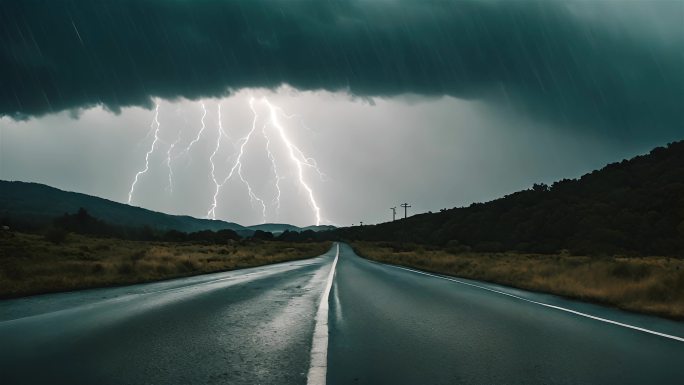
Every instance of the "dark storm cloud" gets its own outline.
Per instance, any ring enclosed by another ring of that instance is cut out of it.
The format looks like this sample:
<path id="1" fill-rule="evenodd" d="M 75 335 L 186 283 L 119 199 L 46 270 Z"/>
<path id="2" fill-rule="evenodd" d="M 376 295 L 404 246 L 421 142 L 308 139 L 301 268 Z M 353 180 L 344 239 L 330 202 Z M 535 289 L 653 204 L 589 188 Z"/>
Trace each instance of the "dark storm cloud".
<path id="1" fill-rule="evenodd" d="M 115 111 L 127 105 L 150 105 L 150 97 L 172 98 L 217 96 L 242 87 L 277 87 L 285 82 L 299 89 L 346 90 L 358 96 L 391 96 L 405 93 L 482 99 L 544 118 L 558 125 L 602 132 L 649 130 L 669 134 L 682 129 L 684 93 L 684 57 L 681 18 L 684 14 L 681 2 L 613 2 L 594 6 L 589 2 L 471 1 L 182 1 L 178 0 L 94 1 L 0 1 L 0 114 L 18 118 L 101 104 Z M 638 7 L 659 8 L 656 17 L 640 18 Z"/>

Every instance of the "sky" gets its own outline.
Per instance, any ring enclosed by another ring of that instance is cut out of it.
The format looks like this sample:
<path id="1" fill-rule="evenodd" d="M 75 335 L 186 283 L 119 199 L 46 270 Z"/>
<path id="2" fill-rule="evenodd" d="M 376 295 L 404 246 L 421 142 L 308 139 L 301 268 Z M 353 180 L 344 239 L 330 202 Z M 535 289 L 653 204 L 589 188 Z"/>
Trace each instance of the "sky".
<path id="1" fill-rule="evenodd" d="M 538 183 L 573 177 L 684 137 L 684 1 L 413 1 L 407 0 L 269 1 L 0 1 L 0 179 L 38 182 L 168 213 L 223 219 L 248 225 L 266 222 L 284 222 L 298 225 L 376 223 L 391 219 L 390 208 L 408 201 L 411 214 L 490 200 Z"/>

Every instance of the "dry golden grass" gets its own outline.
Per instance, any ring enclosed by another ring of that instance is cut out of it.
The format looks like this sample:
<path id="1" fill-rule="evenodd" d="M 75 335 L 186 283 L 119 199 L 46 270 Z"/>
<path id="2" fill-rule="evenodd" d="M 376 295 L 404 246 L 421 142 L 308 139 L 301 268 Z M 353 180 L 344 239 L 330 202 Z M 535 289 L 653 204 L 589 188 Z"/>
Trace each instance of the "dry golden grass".
<path id="1" fill-rule="evenodd" d="M 145 282 L 264 265 L 274 263 L 308 258 L 320 255 L 329 249 L 331 243 L 236 242 L 219 245 L 159 242 L 144 242 L 97 238 L 69 234 L 66 241 L 59 245 L 46 241 L 43 236 L 17 233 L 0 233 L 0 299 L 42 293 Z"/>
<path id="2" fill-rule="evenodd" d="M 563 254 L 555 255 L 543 255 L 508 253 L 496 253 L 448 252 L 444 250 L 428 249 L 414 245 L 401 246 L 384 243 L 357 242 L 352 244 L 358 254 L 373 260 L 449 275 L 492 282 L 529 290 L 549 293 L 614 306 L 627 310 L 663 316 L 680 320 L 684 319 L 684 260 L 680 258 L 656 257 L 588 257 Z"/>

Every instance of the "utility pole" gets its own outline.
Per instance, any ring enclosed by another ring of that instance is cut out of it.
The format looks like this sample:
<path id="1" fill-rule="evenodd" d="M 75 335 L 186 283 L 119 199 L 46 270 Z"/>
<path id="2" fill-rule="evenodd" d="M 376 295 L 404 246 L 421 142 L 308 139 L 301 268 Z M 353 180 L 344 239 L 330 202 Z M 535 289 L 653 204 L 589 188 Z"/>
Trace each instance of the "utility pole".
<path id="1" fill-rule="evenodd" d="M 411 207 L 411 206 L 407 204 L 409 203 L 404 203 L 400 205 L 400 206 L 404 208 L 405 212 L 405 217 L 404 217 L 406 220 L 407 216 L 407 208 Z"/>
<path id="2" fill-rule="evenodd" d="M 396 219 L 396 207 L 391 207 L 390 209 L 392 210 L 393 216 L 393 221 L 397 220 Z"/>

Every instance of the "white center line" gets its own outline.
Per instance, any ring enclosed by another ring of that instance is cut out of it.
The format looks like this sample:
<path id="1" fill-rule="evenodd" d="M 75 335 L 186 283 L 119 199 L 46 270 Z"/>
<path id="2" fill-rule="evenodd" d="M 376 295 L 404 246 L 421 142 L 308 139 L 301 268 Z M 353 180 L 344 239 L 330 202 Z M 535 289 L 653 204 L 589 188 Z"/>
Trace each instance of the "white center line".
<path id="1" fill-rule="evenodd" d="M 554 305 L 547 304 L 493 289 L 452 278 L 433 274 L 417 270 L 389 264 L 384 265 L 420 274 L 442 279 L 496 293 L 538 305 L 566 312 L 580 316 L 615 325 L 643 332 L 678 341 L 684 342 L 684 338 L 663 333 L 635 326 L 607 319 Z"/>
<path id="2" fill-rule="evenodd" d="M 314 333 L 312 342 L 310 366 L 307 377 L 307 385 L 326 385 L 327 363 L 328 339 L 328 301 L 334 277 L 336 265 L 339 257 L 339 243 L 337 243 L 337 249 L 335 259 L 333 263 L 328 277 L 326 286 L 321 298 L 316 316 Z"/>

